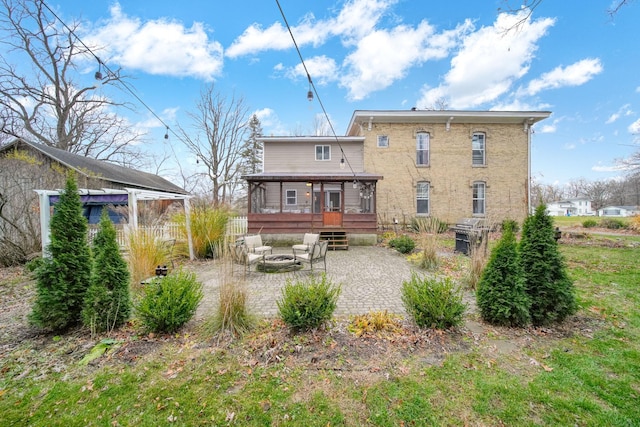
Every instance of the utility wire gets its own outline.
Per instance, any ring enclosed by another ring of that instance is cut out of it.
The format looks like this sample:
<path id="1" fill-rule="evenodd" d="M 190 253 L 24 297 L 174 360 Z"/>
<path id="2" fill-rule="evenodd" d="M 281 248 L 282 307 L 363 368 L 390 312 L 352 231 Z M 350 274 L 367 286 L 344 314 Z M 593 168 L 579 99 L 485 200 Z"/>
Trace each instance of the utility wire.
<path id="1" fill-rule="evenodd" d="M 305 62 L 286 17 L 280 4 L 279 0 L 275 0 L 279 9 L 285 24 L 291 37 L 296 50 L 309 82 L 317 99 L 333 135 L 340 149 L 342 157 L 345 161 L 355 179 L 356 175 L 341 145 L 332 123 L 330 119 L 310 75 Z"/>
<path id="2" fill-rule="evenodd" d="M 41 0 L 42 5 L 60 22 L 69 33 L 73 35 L 76 40 L 95 58 L 99 65 L 107 71 L 108 75 L 115 76 L 117 75 L 93 52 L 74 31 L 48 6 L 44 0 Z M 175 136 L 182 141 L 179 135 L 175 132 L 148 106 L 134 91 L 127 82 L 117 79 L 118 82 L 143 106 L 166 128 L 167 132 L 171 132 Z"/>

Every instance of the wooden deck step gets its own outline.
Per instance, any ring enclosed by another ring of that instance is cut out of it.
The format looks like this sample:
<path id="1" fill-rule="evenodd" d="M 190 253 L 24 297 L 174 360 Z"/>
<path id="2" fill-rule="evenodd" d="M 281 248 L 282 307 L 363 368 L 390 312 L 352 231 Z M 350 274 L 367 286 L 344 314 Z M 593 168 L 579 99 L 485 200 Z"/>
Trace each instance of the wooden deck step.
<path id="1" fill-rule="evenodd" d="M 328 240 L 328 250 L 348 250 L 348 238 L 345 230 L 324 230 L 320 232 L 320 240 Z"/>

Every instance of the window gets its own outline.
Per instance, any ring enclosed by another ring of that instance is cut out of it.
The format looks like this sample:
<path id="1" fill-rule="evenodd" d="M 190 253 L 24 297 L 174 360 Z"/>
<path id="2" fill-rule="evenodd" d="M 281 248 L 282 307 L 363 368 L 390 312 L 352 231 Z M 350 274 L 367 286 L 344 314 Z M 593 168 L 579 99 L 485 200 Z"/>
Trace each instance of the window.
<path id="1" fill-rule="evenodd" d="M 416 189 L 416 198 L 417 214 L 429 214 L 429 182 L 418 182 Z"/>
<path id="2" fill-rule="evenodd" d="M 485 193 L 486 183 L 478 181 L 473 183 L 473 215 L 485 215 Z"/>
<path id="3" fill-rule="evenodd" d="M 387 148 L 389 144 L 388 136 L 386 135 L 378 135 L 377 138 L 377 147 L 380 148 Z"/>
<path id="4" fill-rule="evenodd" d="M 316 159 L 317 161 L 321 161 L 330 160 L 331 156 L 330 155 L 330 145 L 316 145 L 315 148 L 315 153 Z"/>
<path id="5" fill-rule="evenodd" d="M 286 190 L 286 205 L 297 205 L 297 191 L 295 190 Z"/>
<path id="6" fill-rule="evenodd" d="M 485 145 L 485 134 L 481 133 L 474 133 L 472 139 L 472 165 L 477 166 L 486 164 Z"/>
<path id="7" fill-rule="evenodd" d="M 429 134 L 424 132 L 416 133 L 416 164 L 420 166 L 429 166 Z"/>

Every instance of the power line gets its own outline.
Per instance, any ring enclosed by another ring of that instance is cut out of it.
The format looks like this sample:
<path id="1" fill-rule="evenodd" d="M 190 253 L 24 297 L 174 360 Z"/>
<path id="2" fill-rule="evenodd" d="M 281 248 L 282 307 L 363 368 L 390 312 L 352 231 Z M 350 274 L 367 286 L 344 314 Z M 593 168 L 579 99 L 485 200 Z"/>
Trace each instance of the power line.
<path id="1" fill-rule="evenodd" d="M 56 20 L 60 22 L 63 26 L 85 49 L 89 53 L 95 58 L 98 63 L 99 67 L 104 67 L 109 76 L 117 76 L 93 51 L 92 49 L 88 47 L 78 35 L 48 6 L 44 0 L 41 0 L 42 5 L 54 16 Z M 125 89 L 128 92 L 143 106 L 166 128 L 167 132 L 164 138 L 167 138 L 169 131 L 181 141 L 182 141 L 179 135 L 170 128 L 141 98 L 133 90 L 128 83 L 118 78 L 117 80 Z"/>
<path id="2" fill-rule="evenodd" d="M 291 37 L 296 50 L 309 82 L 317 99 L 333 135 L 340 149 L 342 157 L 345 160 L 355 180 L 356 175 L 341 145 L 332 123 L 330 120 L 323 103 L 313 82 L 295 38 L 281 6 L 279 0 L 275 0 L 279 9 L 285 24 Z"/>

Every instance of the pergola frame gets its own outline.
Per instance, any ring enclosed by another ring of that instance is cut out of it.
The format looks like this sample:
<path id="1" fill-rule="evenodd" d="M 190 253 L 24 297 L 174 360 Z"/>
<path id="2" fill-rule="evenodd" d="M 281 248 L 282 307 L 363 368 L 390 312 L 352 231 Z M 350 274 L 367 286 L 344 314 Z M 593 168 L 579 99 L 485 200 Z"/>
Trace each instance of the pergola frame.
<path id="1" fill-rule="evenodd" d="M 184 200 L 185 218 L 190 261 L 195 259 L 191 229 L 190 218 L 190 206 L 189 199 L 192 197 L 188 195 L 156 191 L 132 188 L 125 188 L 123 189 L 102 189 L 98 190 L 90 189 L 79 189 L 79 195 L 121 195 L 125 194 L 128 196 L 129 226 L 133 229 L 138 229 L 138 211 L 137 202 L 141 200 Z M 43 256 L 46 256 L 46 249 L 50 242 L 50 206 L 51 208 L 50 196 L 60 196 L 60 190 L 33 190 L 39 195 L 40 213 L 41 236 Z"/>

